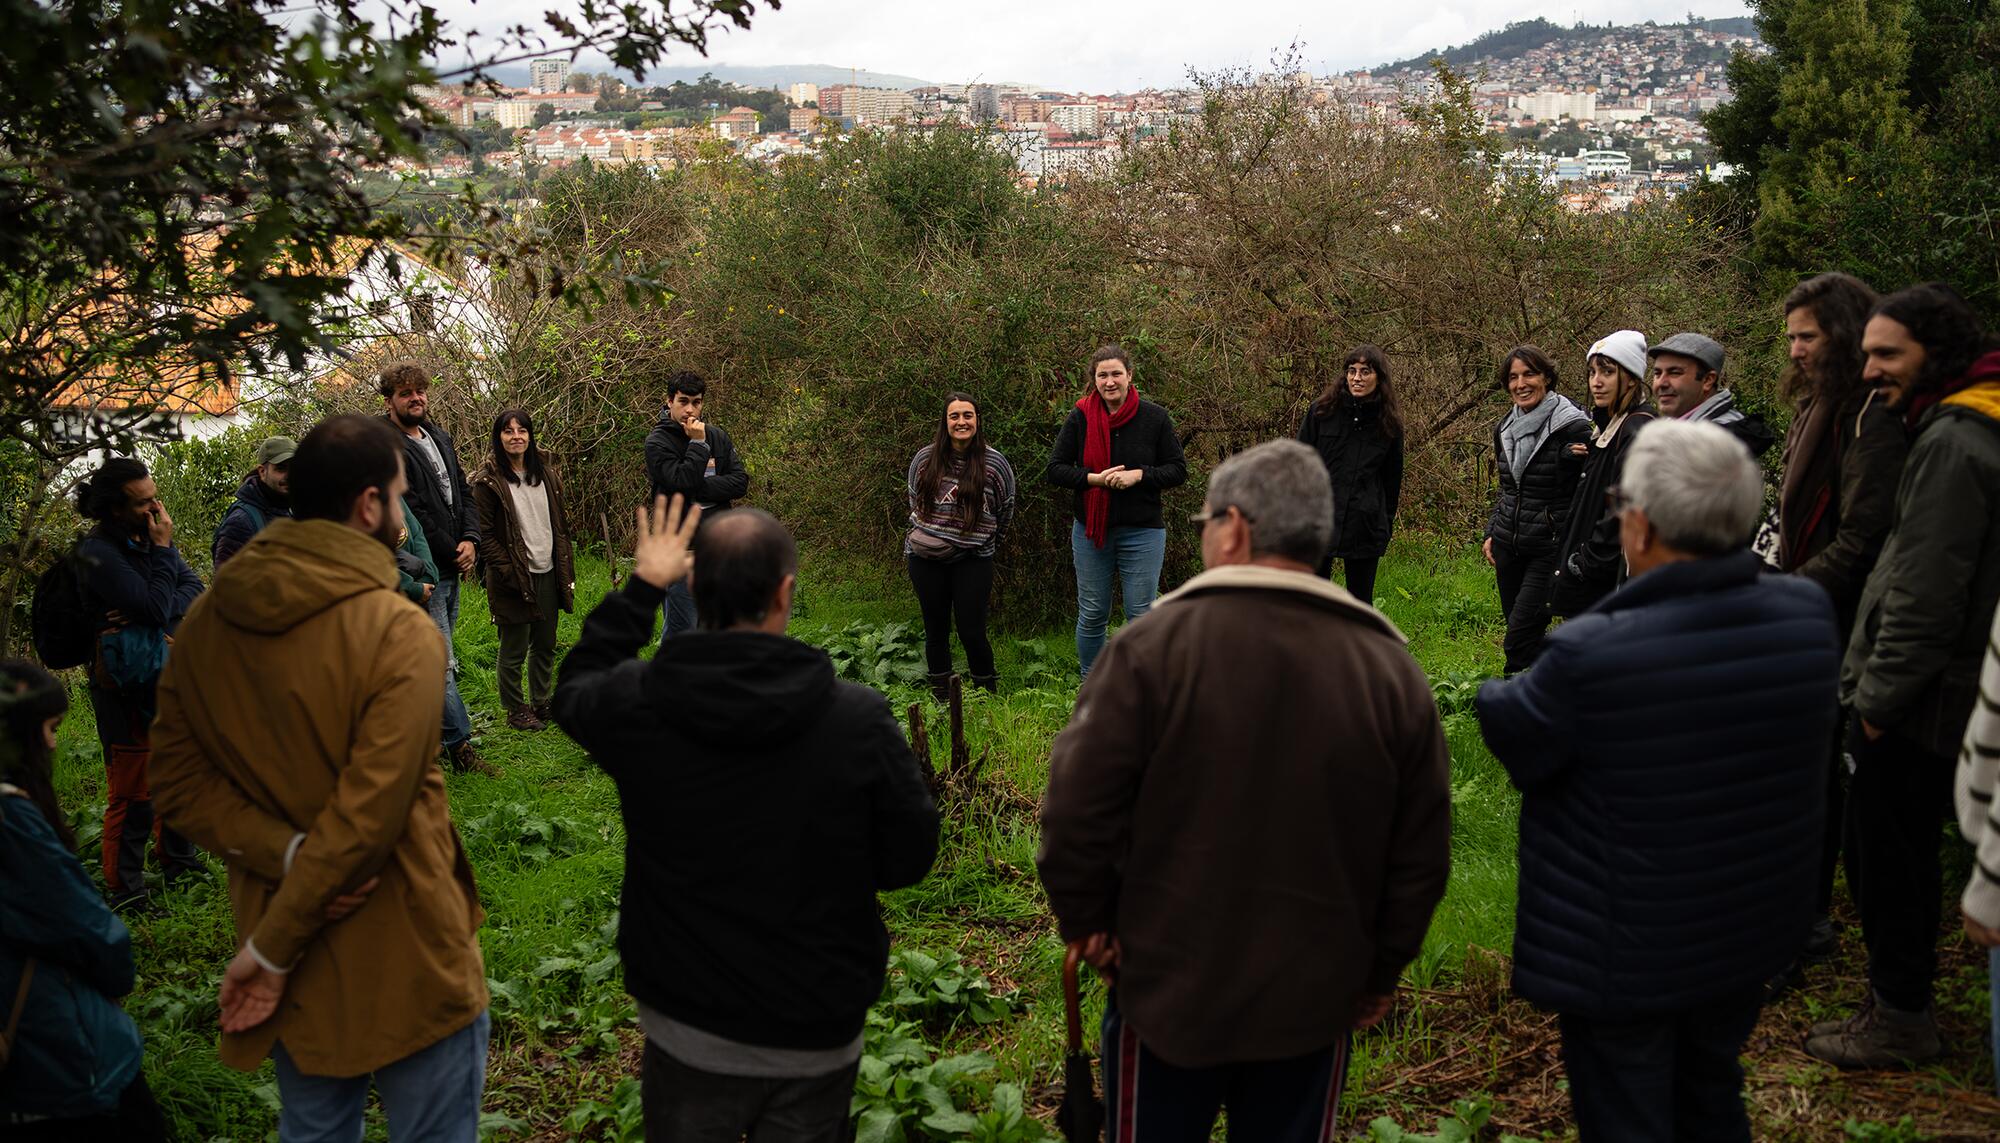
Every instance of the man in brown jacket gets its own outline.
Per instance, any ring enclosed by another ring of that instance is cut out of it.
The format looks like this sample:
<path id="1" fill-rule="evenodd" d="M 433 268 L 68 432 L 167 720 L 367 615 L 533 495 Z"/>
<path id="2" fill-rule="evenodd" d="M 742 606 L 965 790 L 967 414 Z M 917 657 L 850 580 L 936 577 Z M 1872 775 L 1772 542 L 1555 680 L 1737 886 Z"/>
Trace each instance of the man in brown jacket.
<path id="1" fill-rule="evenodd" d="M 160 681 L 154 783 L 161 811 L 200 846 L 223 857 L 240 945 L 221 986 L 222 1058 L 246 1071 L 272 1056 L 277 1063 L 281 1139 L 358 1138 L 371 1082 L 381 1096 L 393 1137 L 475 1142 L 484 1074 L 489 1004 L 476 932 L 482 917 L 470 868 L 449 816 L 443 779 L 436 766 L 444 671 L 444 646 L 424 612 L 399 593 L 392 549 L 401 526 L 402 446 L 385 423 L 345 415 L 323 422 L 300 443 L 290 471 L 297 520 L 275 520 L 226 565 L 180 627 L 171 665 Z"/>
<path id="2" fill-rule="evenodd" d="M 1233 1136 L 1282 1142 L 1332 1139 L 1351 1031 L 1384 1018 L 1402 969 L 1416 955 L 1448 877 L 1451 797 L 1445 739 L 1428 681 L 1387 618 L 1312 572 L 1328 543 L 1333 510 L 1327 472 L 1313 449 L 1285 440 L 1246 451 L 1214 470 L 1201 517 L 1205 573 L 1167 597 L 1113 641 L 1083 687 L 1073 719 L 1054 745 L 1038 866 L 1063 934 L 1117 987 L 1104 1013 L 1102 1053 L 1112 1140 L 1204 1138 L 1224 1106 Z"/>

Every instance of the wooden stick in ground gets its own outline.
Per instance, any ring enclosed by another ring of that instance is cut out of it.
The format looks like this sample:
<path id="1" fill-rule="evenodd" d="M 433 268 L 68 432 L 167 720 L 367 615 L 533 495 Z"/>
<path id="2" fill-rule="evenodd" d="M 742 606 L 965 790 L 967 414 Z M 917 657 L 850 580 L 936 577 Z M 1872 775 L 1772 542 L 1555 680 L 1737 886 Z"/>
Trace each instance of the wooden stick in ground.
<path id="1" fill-rule="evenodd" d="M 611 534 L 608 523 L 608 518 L 605 513 L 600 512 L 600 525 L 604 541 L 604 550 L 610 578 L 610 588 L 614 591 L 619 587 L 619 565 L 618 558 L 612 544 Z"/>
<path id="2" fill-rule="evenodd" d="M 907 713 L 910 745 L 934 796 L 940 785 L 939 777 L 932 762 L 921 703 L 911 703 Z"/>
<path id="3" fill-rule="evenodd" d="M 949 681 L 949 709 L 951 744 L 951 755 L 948 772 L 954 779 L 964 778 L 970 770 L 969 748 L 964 735 L 963 702 L 963 678 L 954 672 Z"/>

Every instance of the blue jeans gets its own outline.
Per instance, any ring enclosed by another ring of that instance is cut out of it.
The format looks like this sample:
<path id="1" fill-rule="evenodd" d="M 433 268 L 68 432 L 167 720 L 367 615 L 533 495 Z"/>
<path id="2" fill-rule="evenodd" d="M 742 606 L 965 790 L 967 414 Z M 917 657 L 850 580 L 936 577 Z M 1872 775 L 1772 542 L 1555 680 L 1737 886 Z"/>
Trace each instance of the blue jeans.
<path id="1" fill-rule="evenodd" d="M 471 739 L 471 727 L 469 715 L 460 697 L 457 685 L 458 664 L 455 650 L 454 631 L 459 612 L 460 580 L 454 577 L 441 579 L 434 588 L 427 605 L 430 616 L 443 635 L 447 652 L 447 668 L 442 725 L 441 745 L 448 750 Z"/>
<path id="2" fill-rule="evenodd" d="M 1125 617 L 1129 623 L 1147 612 L 1155 599 L 1164 558 L 1166 529 L 1122 526 L 1108 528 L 1104 548 L 1095 547 L 1080 520 L 1072 526 L 1072 549 L 1077 581 L 1078 614 L 1076 640 L 1081 675 L 1086 678 L 1105 642 L 1114 578 L 1121 582 Z"/>
<path id="3" fill-rule="evenodd" d="M 668 638 L 682 634 L 695 628 L 697 619 L 696 606 L 686 578 L 669 585 L 662 607 L 663 612 L 662 643 Z"/>
<path id="4" fill-rule="evenodd" d="M 280 1043 L 273 1048 L 281 1106 L 279 1125 L 279 1143 L 359 1143 L 371 1085 L 380 1097 L 393 1143 L 478 1143 L 478 1127 L 486 1067 L 491 1016 L 483 1011 L 468 1027 L 370 1074 L 345 1079 L 300 1074 Z"/>

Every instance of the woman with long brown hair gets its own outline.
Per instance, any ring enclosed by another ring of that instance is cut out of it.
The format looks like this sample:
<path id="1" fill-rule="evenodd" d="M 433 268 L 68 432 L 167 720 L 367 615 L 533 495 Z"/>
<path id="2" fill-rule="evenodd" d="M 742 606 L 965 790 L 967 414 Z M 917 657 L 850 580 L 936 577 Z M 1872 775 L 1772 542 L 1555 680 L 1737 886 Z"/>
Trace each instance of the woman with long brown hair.
<path id="1" fill-rule="evenodd" d="M 165 1121 L 144 1078 L 142 1041 L 136 1025 L 115 1001 L 133 988 L 135 971 L 128 930 L 97 893 L 75 852 L 76 841 L 53 789 L 53 755 L 57 728 L 69 705 L 64 685 L 38 665 L 0 660 L 0 886 L 0 993 L 6 1011 L 8 1061 L 0 1070 L 0 1120 L 6 1139 L 63 1141 L 113 1139 L 143 1142 L 167 1139 Z"/>
<path id="2" fill-rule="evenodd" d="M 1399 505 L 1403 468 L 1404 426 L 1387 359 L 1380 347 L 1364 343 L 1345 356 L 1342 376 L 1331 383 L 1307 411 L 1297 439 L 1317 449 L 1328 470 L 1334 498 L 1334 539 L 1317 572 L 1329 577 L 1334 559 L 1342 560 L 1347 590 L 1363 602 L 1373 604 L 1377 568 L 1391 537 Z"/>
<path id="3" fill-rule="evenodd" d="M 997 671 L 985 627 L 994 574 L 993 557 L 1014 512 L 1016 478 L 1006 458 L 986 441 L 977 401 L 966 393 L 949 393 L 932 442 L 917 450 L 906 475 L 910 527 L 904 545 L 907 567 L 923 618 L 928 676 L 933 692 L 941 695 L 949 685 L 952 663 L 949 640 L 954 620 L 973 684 L 989 691 L 997 690 Z"/>
<path id="4" fill-rule="evenodd" d="M 1558 561 L 1550 591 L 1550 610 L 1554 616 L 1573 617 L 1587 610 L 1625 581 L 1625 565 L 1619 537 L 1619 514 L 1608 501 L 1607 491 L 1617 484 L 1627 452 L 1640 429 L 1656 418 L 1645 376 L 1647 343 L 1643 332 L 1621 329 L 1594 343 L 1586 356 L 1593 435 L 1588 442 L 1569 445 L 1570 456 L 1582 459 L 1583 469 L 1572 497 L 1569 517 L 1558 550 Z"/>
<path id="5" fill-rule="evenodd" d="M 491 455 L 470 483 L 480 519 L 480 557 L 490 610 L 500 633 L 496 678 L 511 728 L 529 731 L 545 730 L 550 711 L 559 611 L 573 610 L 574 578 L 571 542 L 560 476 L 536 446 L 533 420 L 523 409 L 502 410 L 493 423 Z M 527 686 L 524 692 L 522 676 L 525 664 Z"/>

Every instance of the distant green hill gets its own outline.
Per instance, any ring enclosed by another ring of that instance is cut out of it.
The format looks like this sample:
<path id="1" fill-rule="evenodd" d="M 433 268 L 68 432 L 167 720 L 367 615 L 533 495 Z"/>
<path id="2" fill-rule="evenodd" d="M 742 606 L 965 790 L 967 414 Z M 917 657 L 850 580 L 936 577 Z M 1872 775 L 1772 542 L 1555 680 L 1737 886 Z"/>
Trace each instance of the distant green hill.
<path id="1" fill-rule="evenodd" d="M 1428 51 L 1407 59 L 1384 65 L 1376 70 L 1389 71 L 1426 65 L 1434 58 L 1442 57 L 1451 66 L 1458 67 L 1483 59 L 1508 59 L 1552 43 L 1582 43 L 1620 29 L 1618 25 L 1607 24 L 1602 26 L 1579 24 L 1566 28 L 1543 18 L 1511 23 L 1502 29 L 1485 33 L 1465 45 Z M 1700 20 L 1694 25 L 1659 25 L 1663 28 L 1698 26 L 1706 30 L 1753 36 L 1756 30 L 1753 17 Z"/>

